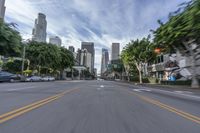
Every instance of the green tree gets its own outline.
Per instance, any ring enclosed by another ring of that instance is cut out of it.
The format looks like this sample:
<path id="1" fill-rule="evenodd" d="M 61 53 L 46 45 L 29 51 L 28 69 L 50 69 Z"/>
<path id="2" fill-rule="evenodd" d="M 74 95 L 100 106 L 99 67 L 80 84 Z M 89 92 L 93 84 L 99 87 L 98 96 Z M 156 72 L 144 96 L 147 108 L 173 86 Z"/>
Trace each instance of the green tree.
<path id="1" fill-rule="evenodd" d="M 30 60 L 30 64 L 33 70 L 34 69 L 40 69 L 42 67 L 52 68 L 55 69 L 59 67 L 61 59 L 60 54 L 59 48 L 56 46 L 51 44 L 35 42 L 29 42 L 26 48 L 26 58 Z"/>
<path id="2" fill-rule="evenodd" d="M 61 56 L 60 68 L 63 69 L 68 68 L 66 67 L 72 68 L 72 67 L 74 64 L 74 57 L 72 53 L 67 49 L 63 47 L 60 47 L 60 58 Z"/>
<path id="3" fill-rule="evenodd" d="M 128 80 L 129 83 L 130 79 L 130 75 L 131 69 L 131 65 L 133 65 L 131 59 L 133 59 L 129 57 L 129 54 L 127 50 L 125 49 L 124 49 L 121 55 L 121 57 L 123 61 L 125 72 L 127 76 Z"/>
<path id="4" fill-rule="evenodd" d="M 84 78 L 91 78 L 92 76 L 92 75 L 89 70 L 89 68 L 85 69 L 87 70 L 82 70 L 82 75 L 83 73 Z"/>
<path id="5" fill-rule="evenodd" d="M 51 44 L 44 43 L 40 42 L 29 42 L 26 49 L 26 58 L 30 60 L 30 64 L 32 69 L 35 70 L 35 69 L 39 70 L 39 74 L 40 73 L 40 69 L 43 74 L 50 72 L 48 70 L 55 71 L 59 70 L 61 75 L 61 78 L 63 78 L 64 74 L 64 69 L 68 68 L 72 68 L 72 67 L 74 64 L 74 57 L 72 53 L 70 51 L 63 47 L 59 47 L 55 45 Z"/>
<path id="6" fill-rule="evenodd" d="M 138 40 L 138 39 L 134 41 L 135 40 L 133 40 L 127 44 L 123 50 L 121 55 L 123 62 L 124 62 L 126 71 L 129 71 L 131 67 L 129 66 L 133 64 L 137 68 L 139 75 L 139 80 L 141 84 L 142 82 L 142 68 L 144 64 L 149 62 L 155 59 L 156 55 L 154 52 L 155 45 L 151 42 L 150 43 L 149 37 L 147 38 L 143 38 L 142 40 Z"/>
<path id="7" fill-rule="evenodd" d="M 4 63 L 2 69 L 3 67 L 3 70 L 13 73 L 21 73 L 22 61 L 20 60 L 16 60 L 10 59 L 8 62 Z M 27 68 L 28 64 L 27 60 L 26 62 L 25 60 L 25 68 Z"/>
<path id="8" fill-rule="evenodd" d="M 16 25 L 12 23 L 8 24 L 5 24 L 1 19 L 0 22 L 0 55 L 8 57 L 20 56 L 21 54 L 21 40 L 22 40 L 19 32 L 16 30 L 15 26 Z"/>
<path id="9" fill-rule="evenodd" d="M 3 63 L 3 62 L 0 58 L 0 69 L 2 67 Z"/>
<path id="10" fill-rule="evenodd" d="M 193 72 L 192 73 L 192 85 L 190 85 L 194 88 L 198 88 L 199 87 L 197 71 L 197 67 L 196 66 L 199 61 L 200 57 L 200 1 L 198 0 L 193 0 L 187 3 L 183 3 L 179 9 L 175 12 L 174 13 L 170 13 L 169 18 L 169 20 L 165 23 L 161 23 L 163 22 L 159 21 L 160 27 L 154 31 L 154 35 L 155 37 L 154 41 L 161 47 L 165 49 L 167 52 L 171 50 L 177 50 L 181 53 L 186 56 L 190 56 L 192 59 L 192 64 L 191 62 Z"/>
<path id="11" fill-rule="evenodd" d="M 59 69 L 61 73 L 61 77 L 63 80 L 64 76 L 64 69 L 68 68 L 72 69 L 72 67 L 74 64 L 74 57 L 72 53 L 73 52 L 71 52 L 67 49 L 63 47 L 60 47 L 60 58 Z"/>

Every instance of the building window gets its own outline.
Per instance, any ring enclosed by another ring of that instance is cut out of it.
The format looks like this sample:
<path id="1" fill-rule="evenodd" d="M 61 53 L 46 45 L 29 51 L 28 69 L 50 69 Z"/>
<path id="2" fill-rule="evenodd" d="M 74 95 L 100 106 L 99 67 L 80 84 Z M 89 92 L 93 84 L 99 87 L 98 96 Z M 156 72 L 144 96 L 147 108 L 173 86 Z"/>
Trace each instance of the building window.
<path id="1" fill-rule="evenodd" d="M 160 58 L 161 59 L 161 63 L 164 62 L 164 56 L 162 54 Z"/>
<path id="2" fill-rule="evenodd" d="M 155 63 L 163 63 L 164 61 L 164 56 L 163 55 L 159 55 L 157 58 L 157 62 Z"/>

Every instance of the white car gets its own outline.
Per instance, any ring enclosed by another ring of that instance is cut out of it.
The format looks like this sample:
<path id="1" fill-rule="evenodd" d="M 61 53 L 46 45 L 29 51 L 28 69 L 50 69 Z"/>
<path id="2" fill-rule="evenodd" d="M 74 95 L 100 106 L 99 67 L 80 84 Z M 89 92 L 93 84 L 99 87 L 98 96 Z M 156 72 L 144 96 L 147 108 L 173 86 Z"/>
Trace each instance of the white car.
<path id="1" fill-rule="evenodd" d="M 42 78 L 42 81 L 55 81 L 55 78 L 50 76 L 46 76 Z"/>
<path id="2" fill-rule="evenodd" d="M 25 81 L 30 82 L 42 81 L 42 78 L 39 76 L 30 76 L 32 77 L 27 77 L 25 80 Z"/>

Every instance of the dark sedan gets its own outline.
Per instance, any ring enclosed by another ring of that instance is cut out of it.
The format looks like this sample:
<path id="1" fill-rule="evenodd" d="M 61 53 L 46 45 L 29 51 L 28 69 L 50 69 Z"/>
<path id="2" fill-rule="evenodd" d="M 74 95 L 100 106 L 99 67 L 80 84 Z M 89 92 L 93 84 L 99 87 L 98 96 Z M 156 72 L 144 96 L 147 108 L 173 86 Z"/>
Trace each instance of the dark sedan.
<path id="1" fill-rule="evenodd" d="M 14 74 L 4 71 L 0 71 L 0 82 L 9 82 L 20 81 L 20 77 Z"/>

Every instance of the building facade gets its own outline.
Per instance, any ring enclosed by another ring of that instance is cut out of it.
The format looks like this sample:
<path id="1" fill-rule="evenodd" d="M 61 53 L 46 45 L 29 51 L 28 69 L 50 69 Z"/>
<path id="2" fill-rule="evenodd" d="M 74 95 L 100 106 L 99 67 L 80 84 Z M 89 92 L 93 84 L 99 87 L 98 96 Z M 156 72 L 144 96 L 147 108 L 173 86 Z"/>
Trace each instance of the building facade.
<path id="1" fill-rule="evenodd" d="M 119 59 L 120 51 L 120 44 L 118 43 L 112 43 L 111 52 L 111 60 L 118 60 Z"/>
<path id="2" fill-rule="evenodd" d="M 33 41 L 42 42 L 46 42 L 46 38 L 47 34 L 46 32 L 47 28 L 47 24 L 46 17 L 44 14 L 40 13 L 39 12 L 38 17 L 39 18 L 35 19 L 35 23 L 32 33 L 32 39 Z"/>
<path id="3" fill-rule="evenodd" d="M 75 52 L 75 48 L 73 46 L 69 46 L 68 49 L 73 55 L 75 60 L 75 64 L 78 65 L 77 62 L 76 57 L 77 59 L 77 53 Z"/>
<path id="4" fill-rule="evenodd" d="M 97 77 L 98 74 L 97 73 L 97 68 L 94 68 L 94 75 L 96 79 Z"/>
<path id="5" fill-rule="evenodd" d="M 0 19 L 3 19 L 4 21 L 5 11 L 6 9 L 5 4 L 5 0 L 0 0 Z"/>
<path id="6" fill-rule="evenodd" d="M 69 46 L 68 50 L 72 52 L 73 54 L 75 52 L 75 48 L 73 46 Z"/>
<path id="7" fill-rule="evenodd" d="M 92 68 L 92 61 L 91 63 L 92 58 L 92 54 L 87 51 L 87 49 L 82 49 L 81 52 L 81 58 L 80 65 L 84 66 L 88 68 L 90 73 L 92 73 L 93 69 Z"/>
<path id="8" fill-rule="evenodd" d="M 147 68 L 150 75 L 151 76 L 155 77 L 161 80 L 172 80 L 171 77 L 175 77 L 176 80 L 186 80 L 191 79 L 192 75 L 192 68 L 191 63 L 192 65 L 192 61 L 191 57 L 184 56 L 182 55 L 177 51 L 176 53 L 172 54 L 166 54 L 162 55 L 162 54 L 158 56 L 156 62 L 153 64 L 149 64 Z M 197 62 L 197 73 L 200 77 L 200 60 L 198 64 Z"/>
<path id="9" fill-rule="evenodd" d="M 103 73 L 107 70 L 107 66 L 109 62 L 109 54 L 108 50 L 103 48 L 102 50 L 102 54 L 101 65 L 101 75 L 103 75 Z"/>
<path id="10" fill-rule="evenodd" d="M 87 52 L 91 53 L 91 65 L 92 63 L 91 70 L 92 74 L 94 71 L 94 66 L 95 58 L 95 54 L 94 43 L 92 42 L 82 42 L 81 44 L 81 48 L 82 50 L 87 49 Z"/>
<path id="11" fill-rule="evenodd" d="M 49 38 L 49 43 L 53 44 L 57 46 L 61 47 L 62 42 L 61 38 L 58 37 L 58 36 L 54 36 Z"/>
<path id="12" fill-rule="evenodd" d="M 76 55 L 76 61 L 75 65 L 78 66 L 82 65 L 81 64 L 81 52 L 82 54 L 81 49 L 78 49 Z"/>

